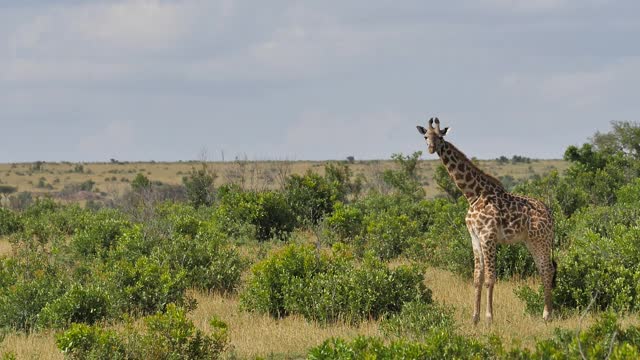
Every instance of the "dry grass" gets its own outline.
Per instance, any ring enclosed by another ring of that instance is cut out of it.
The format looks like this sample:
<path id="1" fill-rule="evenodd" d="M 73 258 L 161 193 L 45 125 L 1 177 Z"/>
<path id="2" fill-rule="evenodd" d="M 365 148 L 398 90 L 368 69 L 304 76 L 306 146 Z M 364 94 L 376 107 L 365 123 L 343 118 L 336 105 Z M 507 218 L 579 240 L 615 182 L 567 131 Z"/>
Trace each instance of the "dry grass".
<path id="1" fill-rule="evenodd" d="M 326 339 L 332 337 L 352 338 L 359 335 L 372 336 L 383 336 L 378 329 L 378 323 L 373 321 L 366 322 L 356 327 L 340 324 L 324 326 L 308 322 L 301 317 L 295 316 L 277 320 L 267 316 L 240 311 L 238 296 L 229 297 L 192 292 L 198 303 L 198 307 L 189 315 L 195 325 L 206 332 L 210 331 L 208 323 L 211 316 L 215 315 L 229 325 L 230 353 L 240 358 L 270 357 L 281 358 L 303 358 L 308 349 L 321 343 Z M 550 337 L 556 327 L 576 329 L 580 326 L 585 329 L 593 322 L 594 317 L 590 315 L 585 317 L 581 324 L 578 316 L 565 319 L 556 319 L 550 323 L 543 323 L 541 316 L 531 316 L 524 314 L 524 304 L 514 296 L 513 290 L 519 286 L 526 284 L 537 286 L 536 280 L 516 281 L 498 281 L 494 294 L 494 320 L 492 325 L 487 325 L 483 318 L 478 326 L 473 325 L 471 319 L 472 311 L 473 289 L 471 280 L 461 278 L 447 271 L 431 268 L 426 271 L 425 282 L 432 289 L 436 301 L 454 306 L 456 319 L 460 332 L 471 337 L 484 338 L 489 335 L 495 334 L 501 338 L 506 347 L 515 342 L 531 348 L 537 340 Z M 55 345 L 53 333 L 41 333 L 28 336 L 20 334 L 9 334 L 0 345 L 0 354 L 4 352 L 14 352 L 18 359 L 63 359 L 62 355 Z M 636 315 L 630 315 L 620 318 L 623 326 L 640 325 L 640 318 Z"/>
<path id="2" fill-rule="evenodd" d="M 11 244 L 6 238 L 0 237 L 0 258 L 4 256 L 10 256 L 12 253 L 12 246 Z"/>
<path id="3" fill-rule="evenodd" d="M 64 359 L 62 352 L 57 349 L 54 337 L 52 333 L 38 333 L 29 335 L 12 333 L 7 335 L 4 341 L 0 342 L 0 354 L 9 353 L 15 354 L 17 359 L 29 359 L 52 360 Z"/>
<path id="4" fill-rule="evenodd" d="M 432 289 L 436 301 L 454 306 L 456 310 L 456 321 L 462 333 L 468 336 L 483 337 L 494 334 L 500 337 L 507 346 L 515 342 L 520 342 L 524 346 L 532 348 L 537 340 L 551 337 L 555 328 L 577 329 L 581 326 L 583 330 L 593 323 L 595 317 L 587 314 L 581 322 L 579 315 L 563 319 L 555 319 L 549 323 L 545 323 L 542 319 L 542 314 L 532 316 L 524 313 L 525 305 L 514 295 L 514 289 L 526 284 L 536 288 L 539 284 L 539 279 L 531 279 L 524 281 L 497 281 L 494 290 L 494 306 L 493 323 L 489 326 L 484 319 L 484 314 L 486 303 L 486 291 L 483 291 L 481 311 L 481 322 L 475 327 L 472 321 L 474 291 L 471 279 L 464 279 L 449 272 L 438 269 L 428 269 L 425 278 L 428 287 Z M 620 316 L 623 325 L 640 325 L 640 318 L 636 315 Z"/>
<path id="5" fill-rule="evenodd" d="M 94 188 L 110 195 L 117 194 L 130 187 L 130 183 L 138 173 L 142 173 L 150 179 L 168 184 L 182 184 L 182 178 L 195 168 L 199 168 L 201 164 L 194 162 L 176 162 L 170 163 L 158 162 L 118 163 L 83 163 L 83 173 L 73 171 L 76 164 L 66 163 L 45 163 L 40 170 L 34 171 L 32 163 L 8 164 L 0 164 L 0 183 L 18 187 L 18 191 L 27 191 L 37 193 L 48 193 L 61 191 L 65 184 L 78 184 L 90 179 L 95 182 Z M 207 162 L 207 167 L 218 176 L 216 180 L 217 185 L 232 182 L 243 182 L 246 189 L 276 189 L 280 187 L 284 176 L 292 174 L 302 174 L 309 170 L 323 174 L 326 161 L 248 161 L 244 162 Z M 544 175 L 554 169 L 562 171 L 569 165 L 563 160 L 537 160 L 528 164 L 524 163 L 500 165 L 494 160 L 480 160 L 478 166 L 495 176 L 511 175 L 516 179 L 527 178 L 534 174 Z M 395 168 L 395 164 L 389 160 L 357 161 L 349 166 L 354 175 L 363 175 L 369 182 L 374 182 L 384 170 Z M 440 160 L 426 160 L 419 163 L 418 172 L 427 194 L 431 198 L 440 193 L 433 180 L 434 171 Z M 38 187 L 41 178 L 51 189 Z"/>
<path id="6" fill-rule="evenodd" d="M 292 316 L 278 320 L 266 315 L 262 315 L 240 311 L 238 307 L 239 303 L 237 297 L 210 296 L 202 293 L 194 293 L 198 303 L 198 308 L 190 315 L 197 327 L 209 332 L 208 319 L 214 314 L 229 325 L 231 351 L 241 358 L 248 358 L 274 356 L 286 358 L 294 358 L 303 357 L 308 349 L 321 343 L 326 339 L 332 337 L 352 338 L 358 335 L 375 336 L 379 335 L 377 323 L 373 322 L 366 322 L 357 327 L 353 327 L 343 324 L 324 326 L 309 322 L 299 316 Z"/>

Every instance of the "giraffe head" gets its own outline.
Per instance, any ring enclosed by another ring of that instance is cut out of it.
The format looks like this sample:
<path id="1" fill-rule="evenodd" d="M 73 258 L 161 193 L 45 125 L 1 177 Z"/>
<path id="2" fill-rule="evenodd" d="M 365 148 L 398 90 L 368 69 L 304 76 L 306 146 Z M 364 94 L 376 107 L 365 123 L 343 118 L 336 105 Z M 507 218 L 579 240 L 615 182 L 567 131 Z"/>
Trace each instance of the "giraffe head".
<path id="1" fill-rule="evenodd" d="M 436 117 L 429 120 L 428 130 L 421 126 L 417 126 L 418 131 L 423 135 L 427 143 L 429 153 L 432 154 L 440 150 L 444 144 L 444 137 L 449 129 L 448 127 L 442 130 L 440 128 L 440 120 Z M 433 126 L 434 122 L 436 126 Z"/>

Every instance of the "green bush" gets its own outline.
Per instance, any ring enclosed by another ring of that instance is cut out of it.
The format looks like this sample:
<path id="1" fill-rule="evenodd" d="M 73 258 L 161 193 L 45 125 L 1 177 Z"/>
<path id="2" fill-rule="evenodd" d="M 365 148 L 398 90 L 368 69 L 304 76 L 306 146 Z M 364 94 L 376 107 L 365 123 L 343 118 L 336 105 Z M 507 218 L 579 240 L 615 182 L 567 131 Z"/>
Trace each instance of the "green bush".
<path id="1" fill-rule="evenodd" d="M 362 359 L 377 359 L 382 360 L 407 359 L 493 359 L 490 348 L 476 340 L 446 332 L 434 334 L 421 342 L 410 342 L 403 340 L 399 340 L 386 344 L 382 339 L 367 337 L 359 337 L 349 342 L 342 339 L 329 339 L 322 344 L 310 350 L 307 355 L 308 359 L 316 360 L 331 359 L 351 360 Z"/>
<path id="2" fill-rule="evenodd" d="M 286 200 L 299 224 L 306 225 L 316 224 L 327 214 L 332 212 L 334 205 L 341 197 L 339 184 L 335 182 L 331 182 L 317 174 L 310 171 L 303 175 L 291 175 L 286 181 L 284 188 L 284 192 Z"/>
<path id="3" fill-rule="evenodd" d="M 423 236 L 414 239 L 410 245 L 410 254 L 415 258 L 426 261 L 430 265 L 448 270 L 460 275 L 471 276 L 474 268 L 473 252 L 471 244 L 471 239 L 465 224 L 465 218 L 468 206 L 466 199 L 462 198 L 455 203 L 442 199 L 433 200 L 433 206 L 430 218 L 430 224 Z"/>
<path id="4" fill-rule="evenodd" d="M 42 328 L 64 328 L 73 323 L 81 323 L 92 324 L 108 317 L 110 312 L 110 300 L 109 293 L 104 289 L 98 286 L 83 286 L 79 284 L 73 284 L 67 292 L 60 297 L 49 303 L 43 308 L 38 317 L 38 326 Z"/>
<path id="5" fill-rule="evenodd" d="M 107 285 L 111 287 L 110 291 L 114 294 L 116 307 L 122 312 L 134 314 L 148 314 L 164 310 L 169 303 L 185 304 L 188 300 L 184 297 L 187 286 L 186 273 L 182 270 L 172 272 L 168 265 L 161 264 L 157 259 L 142 256 L 134 262 L 121 260 L 106 264 L 106 277 Z"/>
<path id="6" fill-rule="evenodd" d="M 433 303 L 418 301 L 413 301 L 405 304 L 400 312 L 385 319 L 381 322 L 380 327 L 385 334 L 399 338 L 408 338 L 416 340 L 420 340 L 434 335 L 440 332 L 453 332 L 455 329 L 455 322 L 453 308 L 443 306 Z"/>
<path id="7" fill-rule="evenodd" d="M 186 276 L 187 286 L 207 291 L 215 291 L 225 293 L 235 291 L 239 285 L 242 273 L 245 268 L 245 264 L 235 247 L 228 244 L 224 236 L 215 229 L 204 228 L 193 238 L 185 236 L 175 236 L 163 246 L 159 247 L 155 250 L 155 256 L 162 259 L 176 271 L 183 271 Z"/>
<path id="8" fill-rule="evenodd" d="M 209 206 L 214 202 L 215 194 L 214 183 L 216 175 L 209 172 L 204 162 L 201 169 L 197 169 L 193 168 L 188 176 L 183 177 L 183 183 L 186 189 L 186 194 L 190 204 L 196 208 L 203 206 Z"/>
<path id="9" fill-rule="evenodd" d="M 398 170 L 393 170 L 389 169 L 384 171 L 382 175 L 382 179 L 386 185 L 393 189 L 398 193 L 416 199 L 424 197 L 425 193 L 420 183 L 417 171 L 418 161 L 422 153 L 420 150 L 410 155 L 405 156 L 400 153 L 391 156 L 396 165 L 401 168 Z"/>
<path id="10" fill-rule="evenodd" d="M 68 286 L 68 277 L 61 269 L 49 263 L 48 259 L 41 254 L 30 252 L 22 255 L 20 259 L 2 259 L 2 265 L 0 269 L 0 280 L 4 283 L 0 290 L 0 328 L 9 328 L 21 331 L 29 332 L 36 326 L 40 311 L 63 294 Z"/>
<path id="11" fill-rule="evenodd" d="M 361 234 L 363 227 L 364 214 L 362 209 L 358 206 L 345 204 L 342 202 L 337 202 L 334 206 L 334 211 L 325 219 L 327 227 L 327 235 L 337 241 L 350 242 L 357 236 Z"/>
<path id="12" fill-rule="evenodd" d="M 227 330 L 227 325 L 219 321 L 211 321 L 213 330 L 212 334 L 207 334 L 196 328 L 192 322 L 187 318 L 185 310 L 178 307 L 173 304 L 169 304 L 165 313 L 158 313 L 143 318 L 144 328 L 138 331 L 131 325 L 122 331 L 106 330 L 96 326 L 90 326 L 83 324 L 73 324 L 70 329 L 56 336 L 56 343 L 59 349 L 70 359 L 127 359 L 136 360 L 159 359 L 217 359 L 226 348 L 228 343 Z"/>
<path id="13" fill-rule="evenodd" d="M 220 228 L 231 237 L 242 238 L 256 238 L 261 241 L 273 238 L 285 238 L 294 228 L 297 223 L 285 196 L 281 193 L 269 191 L 263 192 L 242 191 L 235 186 L 222 186 L 219 192 L 220 202 L 214 213 L 214 220 L 220 224 Z"/>
<path id="14" fill-rule="evenodd" d="M 558 255 L 557 287 L 554 291 L 554 300 L 558 307 L 568 309 L 585 309 L 594 300 L 593 308 L 602 310 L 610 308 L 619 311 L 634 311 L 640 309 L 640 228 L 637 224 L 637 209 L 616 206 L 612 207 L 591 207 L 574 215 L 575 227 L 571 234 L 574 240 L 569 248 Z M 540 301 L 539 297 L 534 296 L 537 292 L 529 291 L 520 297 L 528 303 L 528 307 L 535 308 L 535 303 Z"/>
<path id="15" fill-rule="evenodd" d="M 420 235 L 418 222 L 414 219 L 405 214 L 395 212 L 391 209 L 390 211 L 372 212 L 364 216 L 363 223 L 365 228 L 360 239 L 357 239 L 358 247 L 361 251 L 371 251 L 378 257 L 385 260 L 391 259 L 396 257 L 403 253 L 407 248 L 409 244 L 415 242 L 417 237 Z"/>
<path id="16" fill-rule="evenodd" d="M 576 334 L 576 330 L 556 329 L 554 337 L 550 339 L 538 341 L 534 350 L 517 348 L 501 355 L 505 358 L 520 359 L 577 359 L 581 358 L 590 359 L 640 359 L 640 327 L 631 327 L 627 329 L 622 329 L 613 313 L 604 313 L 597 322 L 587 329 Z"/>
<path id="17" fill-rule="evenodd" d="M 68 330 L 56 336 L 56 343 L 58 348 L 64 353 L 66 358 L 79 360 L 90 359 L 102 360 L 119 359 L 130 359 L 124 343 L 119 334 L 112 330 L 103 329 L 97 326 L 91 326 L 84 324 L 73 324 Z"/>
<path id="18" fill-rule="evenodd" d="M 364 319 L 375 318 L 400 311 L 404 303 L 415 299 L 431 302 L 431 292 L 424 286 L 422 273 L 414 267 L 401 266 L 392 270 L 378 260 L 368 258 L 360 265 L 342 251 L 335 251 L 330 254 L 318 254 L 312 247 L 291 245 L 254 266 L 252 270 L 253 275 L 246 289 L 241 295 L 241 303 L 244 309 L 270 314 L 274 316 L 284 316 L 295 313 L 303 315 L 305 318 L 326 323 L 340 319 L 350 322 L 358 322 Z"/>
<path id="19" fill-rule="evenodd" d="M 85 226 L 77 230 L 71 239 L 71 246 L 77 254 L 83 257 L 99 255 L 104 257 L 109 249 L 115 246 L 117 240 L 131 225 L 129 221 L 125 218 L 124 214 L 116 210 L 106 209 L 99 211 L 89 218 Z"/>
<path id="20" fill-rule="evenodd" d="M 10 235 L 17 232 L 22 230 L 22 224 L 20 218 L 18 214 L 11 210 L 0 207 L 0 236 L 6 235 Z"/>

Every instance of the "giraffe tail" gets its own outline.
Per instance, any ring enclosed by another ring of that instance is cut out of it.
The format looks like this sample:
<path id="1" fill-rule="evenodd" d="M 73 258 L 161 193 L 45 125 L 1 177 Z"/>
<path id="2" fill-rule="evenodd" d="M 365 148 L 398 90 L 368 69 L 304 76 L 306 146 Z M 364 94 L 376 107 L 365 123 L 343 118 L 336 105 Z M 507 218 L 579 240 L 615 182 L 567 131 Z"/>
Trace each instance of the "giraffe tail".
<path id="1" fill-rule="evenodd" d="M 556 259 L 552 259 L 553 271 L 552 284 L 552 288 L 554 288 L 556 287 L 557 269 L 557 264 L 555 260 Z"/>

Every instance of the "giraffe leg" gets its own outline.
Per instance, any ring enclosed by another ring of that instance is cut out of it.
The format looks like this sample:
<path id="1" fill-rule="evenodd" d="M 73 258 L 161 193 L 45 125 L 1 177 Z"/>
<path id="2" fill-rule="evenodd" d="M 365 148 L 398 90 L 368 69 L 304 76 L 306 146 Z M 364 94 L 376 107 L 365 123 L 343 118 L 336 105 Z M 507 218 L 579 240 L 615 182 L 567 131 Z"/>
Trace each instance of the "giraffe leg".
<path id="1" fill-rule="evenodd" d="M 484 277 L 483 260 L 481 250 L 474 250 L 474 281 L 475 297 L 473 317 L 473 322 L 475 326 L 479 322 L 482 290 L 482 286 L 484 281 Z"/>
<path id="2" fill-rule="evenodd" d="M 544 290 L 544 300 L 543 321 L 550 321 L 553 309 L 552 293 L 554 276 L 555 276 L 555 268 L 553 260 L 551 258 L 551 251 L 544 247 L 537 247 L 530 245 L 529 249 L 533 257 L 539 272 Z"/>
<path id="3" fill-rule="evenodd" d="M 484 261 L 484 283 L 487 289 L 486 319 L 491 324 L 493 317 L 493 291 L 496 280 L 496 237 L 494 234 L 490 234 L 483 239 L 482 244 L 482 250 Z"/>

